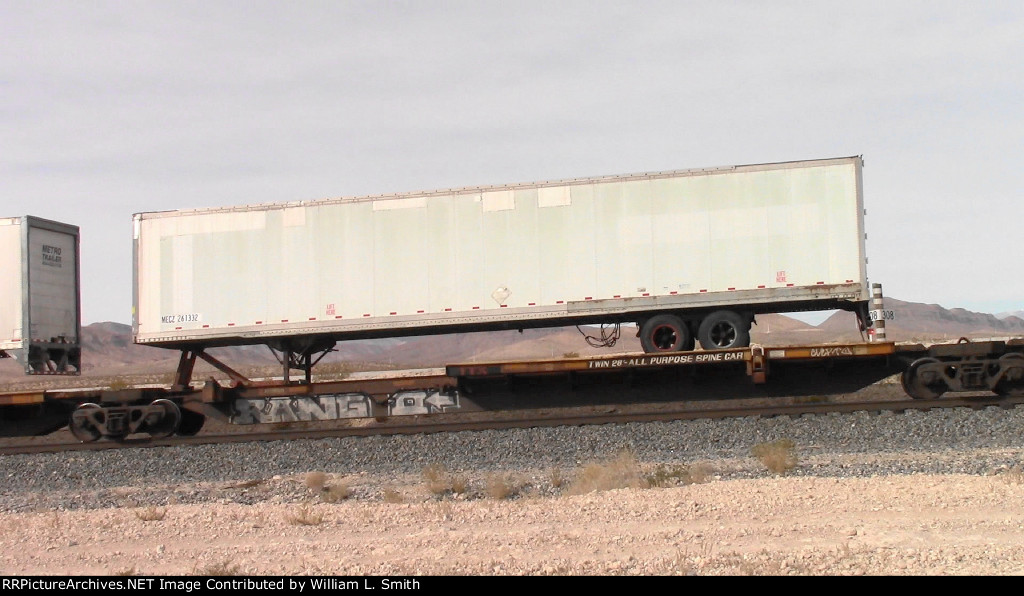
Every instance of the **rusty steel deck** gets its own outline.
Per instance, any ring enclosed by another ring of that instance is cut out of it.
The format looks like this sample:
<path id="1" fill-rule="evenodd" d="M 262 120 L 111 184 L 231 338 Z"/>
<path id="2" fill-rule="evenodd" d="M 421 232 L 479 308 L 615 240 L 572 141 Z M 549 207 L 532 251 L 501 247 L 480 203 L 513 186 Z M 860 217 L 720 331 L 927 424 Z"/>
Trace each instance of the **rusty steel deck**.
<path id="1" fill-rule="evenodd" d="M 339 380 L 233 380 L 120 389 L 96 388 L 0 392 L 0 436 L 47 432 L 66 424 L 69 413 L 84 403 L 121 404 L 146 404 L 158 399 L 172 399 L 184 409 L 227 423 L 247 424 L 352 418 L 385 418 L 393 416 L 490 411 L 549 405 L 592 405 L 656 401 L 850 394 L 906 370 L 912 363 L 933 353 L 951 348 L 886 342 L 848 344 L 795 346 L 752 346 L 740 349 L 512 361 L 453 363 L 441 370 L 383 373 L 377 378 L 347 378 Z M 1009 342 L 1013 351 L 1024 351 L 1024 339 Z M 991 346 L 971 344 L 971 350 L 991 350 Z"/>

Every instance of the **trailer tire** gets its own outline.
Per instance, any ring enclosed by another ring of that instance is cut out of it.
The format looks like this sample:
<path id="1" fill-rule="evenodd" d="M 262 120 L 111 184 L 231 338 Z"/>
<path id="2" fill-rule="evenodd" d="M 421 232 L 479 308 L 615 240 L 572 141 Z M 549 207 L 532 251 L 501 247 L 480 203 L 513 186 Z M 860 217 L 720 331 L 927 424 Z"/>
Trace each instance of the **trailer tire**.
<path id="1" fill-rule="evenodd" d="M 661 314 L 648 319 L 641 324 L 640 335 L 641 345 L 645 353 L 671 352 L 678 351 L 688 351 L 694 348 L 694 339 L 689 328 L 681 318 L 675 315 Z"/>
<path id="2" fill-rule="evenodd" d="M 703 349 L 708 350 L 717 350 L 748 347 L 750 342 L 750 325 L 741 315 L 734 311 L 723 310 L 711 313 L 703 319 L 698 329 L 698 339 Z"/>

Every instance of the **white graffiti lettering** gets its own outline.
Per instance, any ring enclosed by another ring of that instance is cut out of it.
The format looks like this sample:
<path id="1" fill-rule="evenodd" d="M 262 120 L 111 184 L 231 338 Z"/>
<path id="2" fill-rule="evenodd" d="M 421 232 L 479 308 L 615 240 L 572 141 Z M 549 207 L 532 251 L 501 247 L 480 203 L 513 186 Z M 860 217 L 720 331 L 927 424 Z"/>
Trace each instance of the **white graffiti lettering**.
<path id="1" fill-rule="evenodd" d="M 844 355 L 853 355 L 852 350 L 848 347 L 833 347 L 829 348 L 811 348 L 811 357 L 822 357 Z"/>

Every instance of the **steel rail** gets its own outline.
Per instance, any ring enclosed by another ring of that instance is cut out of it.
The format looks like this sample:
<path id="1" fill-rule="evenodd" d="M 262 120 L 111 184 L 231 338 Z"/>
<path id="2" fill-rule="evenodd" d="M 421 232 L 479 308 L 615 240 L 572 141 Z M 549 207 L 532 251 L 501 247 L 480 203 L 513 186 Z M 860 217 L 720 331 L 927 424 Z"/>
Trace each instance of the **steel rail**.
<path id="1" fill-rule="evenodd" d="M 464 414 L 417 416 L 415 421 L 398 421 L 397 417 L 363 426 L 291 429 L 287 428 L 242 430 L 238 432 L 201 434 L 196 436 L 153 439 L 147 437 L 131 438 L 121 441 L 26 443 L 0 447 L 0 455 L 7 455 L 186 446 L 190 445 L 293 440 L 316 440 L 329 438 L 464 432 L 552 426 L 578 426 L 746 417 L 764 417 L 818 415 L 834 413 L 923 411 L 935 409 L 963 408 L 980 409 L 991 407 L 1010 409 L 1024 404 L 1024 397 L 999 398 L 991 395 L 948 397 L 929 400 L 860 401 L 763 405 L 759 406 L 723 406 L 697 409 L 659 403 L 658 407 L 627 405 L 605 405 L 600 412 L 579 412 L 580 408 L 548 411 L 552 408 L 520 411 L 520 415 L 504 417 L 508 411 L 481 419 L 459 420 Z M 281 423 L 281 426 L 325 424 L 321 422 Z"/>

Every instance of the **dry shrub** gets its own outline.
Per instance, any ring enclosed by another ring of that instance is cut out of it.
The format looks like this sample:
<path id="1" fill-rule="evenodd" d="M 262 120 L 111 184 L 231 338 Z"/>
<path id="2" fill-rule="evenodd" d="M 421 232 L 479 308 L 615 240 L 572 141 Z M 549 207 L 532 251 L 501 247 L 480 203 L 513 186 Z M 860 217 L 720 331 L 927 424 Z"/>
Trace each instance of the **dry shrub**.
<path id="1" fill-rule="evenodd" d="M 751 450 L 751 454 L 771 471 L 777 474 L 783 474 L 794 468 L 797 464 L 797 458 L 795 452 L 795 443 L 789 439 L 780 439 L 775 441 L 763 443 L 754 446 Z"/>
<path id="2" fill-rule="evenodd" d="M 434 513 L 433 514 L 438 520 L 446 522 L 454 520 L 455 512 L 451 501 L 440 501 L 428 503 L 425 511 Z"/>
<path id="3" fill-rule="evenodd" d="M 713 470 L 707 463 L 696 463 L 689 465 L 658 465 L 649 473 L 645 477 L 648 484 L 655 487 L 668 487 L 706 482 Z"/>
<path id="4" fill-rule="evenodd" d="M 705 537 L 698 537 L 676 552 L 674 556 L 667 559 L 664 564 L 665 568 L 656 570 L 659 575 L 683 575 L 687 576 L 699 574 L 702 568 L 702 564 L 706 564 L 713 559 L 717 538 L 713 535 Z"/>
<path id="5" fill-rule="evenodd" d="M 427 489 L 431 493 L 437 495 L 441 495 L 452 490 L 452 483 L 448 471 L 442 466 L 438 464 L 432 464 L 425 467 L 422 472 Z"/>
<path id="6" fill-rule="evenodd" d="M 345 482 L 329 483 L 330 477 L 326 474 L 322 472 L 311 472 L 305 476 L 305 482 L 307 486 L 311 491 L 320 496 L 322 501 L 328 503 L 336 503 L 349 497 L 352 493 L 351 489 Z"/>
<path id="7" fill-rule="evenodd" d="M 241 566 L 233 564 L 230 561 L 226 560 L 221 562 L 208 565 L 202 568 L 195 568 L 193 575 L 204 576 L 233 576 L 242 574 Z"/>
<path id="8" fill-rule="evenodd" d="M 705 462 L 699 462 L 690 465 L 688 468 L 689 482 L 695 484 L 707 482 L 714 475 L 714 470 L 712 466 Z"/>
<path id="9" fill-rule="evenodd" d="M 321 499 L 327 503 L 336 503 L 346 499 L 352 494 L 351 488 L 345 482 L 339 482 L 339 483 L 331 485 L 321 492 Z"/>
<path id="10" fill-rule="evenodd" d="M 153 506 L 135 510 L 135 516 L 142 521 L 158 521 L 163 520 L 166 514 L 166 509 Z"/>
<path id="11" fill-rule="evenodd" d="M 486 480 L 485 492 L 488 497 L 498 500 L 509 498 L 517 493 L 519 489 L 517 485 L 506 475 L 498 474 L 489 474 Z"/>
<path id="12" fill-rule="evenodd" d="M 1012 484 L 1024 484 L 1024 469 L 1019 465 L 1015 465 L 1007 470 L 1002 476 L 1007 483 Z"/>
<path id="13" fill-rule="evenodd" d="M 322 472 L 309 472 L 305 478 L 305 483 L 308 488 L 315 492 L 323 491 L 327 483 L 328 478 L 326 474 Z"/>
<path id="14" fill-rule="evenodd" d="M 550 479 L 552 487 L 559 488 L 563 486 L 565 482 L 565 478 L 560 468 L 553 468 L 550 472 Z"/>
<path id="15" fill-rule="evenodd" d="M 324 520 L 324 514 L 319 512 L 313 511 L 308 504 L 304 504 L 294 513 L 285 513 L 285 520 L 292 525 L 299 525 L 312 526 L 321 524 Z"/>
<path id="16" fill-rule="evenodd" d="M 595 463 L 586 465 L 567 489 L 567 493 L 572 495 L 623 488 L 647 488 L 649 485 L 643 474 L 634 454 L 628 450 L 622 452 L 611 461 L 604 463 Z"/>
<path id="17" fill-rule="evenodd" d="M 401 492 L 397 490 L 389 488 L 385 488 L 383 492 L 383 498 L 384 502 L 393 504 L 405 502 L 405 498 Z"/>

